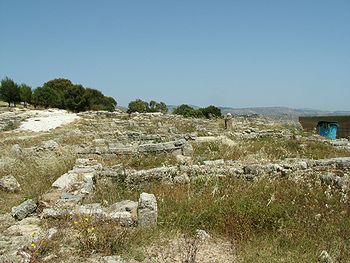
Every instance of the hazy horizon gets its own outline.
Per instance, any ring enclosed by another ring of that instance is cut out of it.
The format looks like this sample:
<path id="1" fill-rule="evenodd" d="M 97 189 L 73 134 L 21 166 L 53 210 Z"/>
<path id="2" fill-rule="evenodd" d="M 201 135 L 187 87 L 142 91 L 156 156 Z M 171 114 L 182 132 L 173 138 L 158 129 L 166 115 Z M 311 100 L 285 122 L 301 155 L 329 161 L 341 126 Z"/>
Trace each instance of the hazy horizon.
<path id="1" fill-rule="evenodd" d="M 35 1 L 1 0 L 0 7 L 3 12 L 0 18 L 0 28 L 3 36 L 0 45 L 0 78 L 7 76 L 19 83 L 25 82 L 34 88 L 53 78 L 63 77 L 87 87 L 95 88 L 116 99 L 119 105 L 126 107 L 129 101 L 136 99 L 163 101 L 169 105 L 190 104 L 200 106 L 213 105 L 236 108 L 263 107 L 287 107 L 297 109 L 304 108 L 331 111 L 350 111 L 350 2 L 345 0 L 327 1 L 279 1 L 275 0 L 261 1 L 211 1 L 207 0 L 179 1 L 69 1 L 65 0 L 55 2 L 40 0 Z"/>

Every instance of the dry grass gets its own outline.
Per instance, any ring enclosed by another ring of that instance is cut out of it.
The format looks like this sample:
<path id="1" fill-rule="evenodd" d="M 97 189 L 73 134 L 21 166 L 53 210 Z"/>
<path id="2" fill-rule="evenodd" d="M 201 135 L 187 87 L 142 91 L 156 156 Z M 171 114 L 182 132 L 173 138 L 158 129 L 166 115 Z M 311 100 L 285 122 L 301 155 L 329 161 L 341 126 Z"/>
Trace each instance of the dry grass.
<path id="1" fill-rule="evenodd" d="M 245 160 L 253 155 L 258 157 L 261 160 L 274 161 L 289 158 L 321 159 L 328 158 L 350 156 L 350 152 L 349 151 L 337 149 L 330 145 L 317 141 L 307 141 L 303 144 L 295 140 L 290 140 L 283 138 L 272 138 L 266 137 L 262 138 L 249 140 L 240 140 L 236 146 L 228 146 L 217 142 L 213 142 L 194 144 L 194 162 L 200 162 L 207 160 L 223 159 L 226 160 Z"/>
<path id="2" fill-rule="evenodd" d="M 124 168 L 129 169 L 148 169 L 163 166 L 176 165 L 176 158 L 173 154 L 163 153 L 154 154 L 150 153 L 151 154 L 123 155 L 102 155 L 95 156 L 95 159 L 99 161 L 102 164 L 107 167 L 113 167 L 111 166 L 122 164 Z"/>
<path id="3" fill-rule="evenodd" d="M 12 175 L 17 179 L 21 186 L 21 190 L 16 193 L 9 193 L 2 191 L 0 193 L 0 213 L 5 213 L 9 212 L 11 208 L 28 198 L 32 198 L 37 197 L 48 190 L 53 182 L 60 176 L 72 168 L 76 158 L 74 154 L 66 150 L 57 153 L 49 152 L 42 152 L 38 157 L 33 154 L 24 155 L 16 159 L 14 164 L 6 167 L 0 171 L 0 177 L 8 175 Z"/>
<path id="4" fill-rule="evenodd" d="M 331 253 L 334 258 L 341 262 L 350 257 L 350 204 L 349 200 L 341 202 L 341 192 L 333 189 L 330 197 L 325 194 L 325 188 L 319 185 L 313 176 L 308 175 L 308 181 L 298 183 L 285 179 L 272 180 L 268 179 L 263 179 L 255 183 L 230 178 L 214 181 L 199 180 L 189 185 L 181 186 L 154 184 L 131 189 L 121 184 L 98 186 L 95 196 L 96 200 L 106 200 L 110 203 L 126 199 L 137 200 L 139 194 L 143 191 L 153 193 L 157 196 L 159 213 L 158 226 L 162 233 L 176 230 L 185 233 L 192 233 L 197 229 L 203 229 L 214 235 L 230 238 L 238 249 L 242 262 L 315 262 L 319 253 L 325 249 Z M 315 219 L 320 213 L 320 220 Z"/>

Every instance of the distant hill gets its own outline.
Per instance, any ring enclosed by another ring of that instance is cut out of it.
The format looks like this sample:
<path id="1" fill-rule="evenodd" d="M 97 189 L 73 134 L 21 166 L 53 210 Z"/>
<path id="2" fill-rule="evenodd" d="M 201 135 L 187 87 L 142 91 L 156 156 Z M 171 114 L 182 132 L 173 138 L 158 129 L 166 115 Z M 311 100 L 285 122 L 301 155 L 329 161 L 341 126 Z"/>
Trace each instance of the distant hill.
<path id="1" fill-rule="evenodd" d="M 243 108 L 239 108 L 221 107 L 221 108 L 223 114 L 231 113 L 232 115 L 245 116 L 253 115 L 266 116 L 277 118 L 288 119 L 298 119 L 299 116 L 319 116 L 323 115 L 327 116 L 332 115 L 350 115 L 350 111 L 326 111 L 311 109 L 296 109 L 285 107 L 259 107 Z"/>
<path id="2" fill-rule="evenodd" d="M 297 120 L 301 116 L 320 116 L 322 115 L 327 116 L 334 115 L 338 116 L 343 115 L 350 115 L 350 111 L 325 111 L 313 109 L 296 109 L 285 107 L 255 107 L 241 108 L 223 107 L 219 107 L 224 115 L 228 113 L 237 116 L 252 116 L 256 115 L 261 116 L 266 116 L 274 118 L 281 119 Z M 168 105 L 169 111 L 170 113 L 177 106 L 173 105 Z M 193 105 L 189 105 L 195 108 L 199 108 L 200 107 Z"/>

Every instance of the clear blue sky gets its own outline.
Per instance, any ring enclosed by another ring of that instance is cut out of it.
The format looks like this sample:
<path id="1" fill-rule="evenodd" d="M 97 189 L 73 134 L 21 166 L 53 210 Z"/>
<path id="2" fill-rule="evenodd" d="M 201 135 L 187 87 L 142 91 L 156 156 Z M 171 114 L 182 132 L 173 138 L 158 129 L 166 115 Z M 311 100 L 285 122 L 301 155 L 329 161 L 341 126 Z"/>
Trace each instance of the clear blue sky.
<path id="1" fill-rule="evenodd" d="M 235 107 L 258 106 L 286 106 L 300 108 L 314 108 L 328 110 L 350 110 L 350 0 L 211 0 L 100 0 L 58 0 L 54 1 L 42 0 L 0 0 L 0 79 L 7 75 L 20 83 L 24 82 L 34 87 L 39 86 L 48 80 L 58 77 L 68 78 L 85 86 L 99 89 L 107 95 L 114 96 L 121 106 L 136 98 L 161 100 L 169 104 L 187 103 L 202 106 L 210 104 Z"/>

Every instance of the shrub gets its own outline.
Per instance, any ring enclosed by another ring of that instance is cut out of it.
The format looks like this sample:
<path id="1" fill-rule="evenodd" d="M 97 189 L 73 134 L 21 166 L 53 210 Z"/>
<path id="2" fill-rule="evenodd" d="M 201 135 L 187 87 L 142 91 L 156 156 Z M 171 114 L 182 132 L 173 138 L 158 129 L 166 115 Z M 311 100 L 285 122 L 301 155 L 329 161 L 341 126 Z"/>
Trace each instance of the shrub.
<path id="1" fill-rule="evenodd" d="M 132 101 L 129 103 L 127 112 L 130 113 L 137 112 L 141 113 L 152 112 L 160 112 L 165 113 L 169 110 L 164 102 L 161 102 L 159 103 L 153 100 L 152 99 L 149 103 L 139 99 L 136 100 Z"/>
<path id="2" fill-rule="evenodd" d="M 218 107 L 211 105 L 205 108 L 201 108 L 199 109 L 206 118 L 220 117 L 222 116 L 221 110 Z"/>
<path id="3" fill-rule="evenodd" d="M 182 115 L 183 117 L 187 118 L 191 117 L 198 118 L 204 117 L 203 113 L 199 110 L 195 109 L 192 107 L 186 104 L 183 104 L 178 107 L 174 109 L 173 113 L 178 115 Z"/>
<path id="4" fill-rule="evenodd" d="M 148 112 L 150 111 L 149 104 L 146 102 L 140 99 L 136 99 L 138 100 L 132 101 L 129 103 L 127 112 L 130 113 L 136 112 L 143 113 Z"/>
<path id="5" fill-rule="evenodd" d="M 221 117 L 222 115 L 221 110 L 217 107 L 211 105 L 205 108 L 202 108 L 196 109 L 186 104 L 183 104 L 178 107 L 174 109 L 173 113 L 179 115 L 181 115 L 186 118 L 190 117 L 199 118 L 204 118 L 204 117 L 209 119 L 215 117 Z"/>

